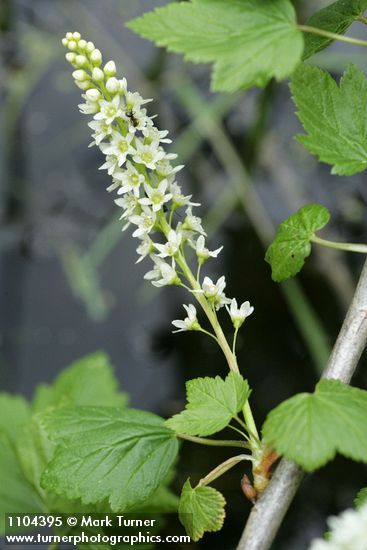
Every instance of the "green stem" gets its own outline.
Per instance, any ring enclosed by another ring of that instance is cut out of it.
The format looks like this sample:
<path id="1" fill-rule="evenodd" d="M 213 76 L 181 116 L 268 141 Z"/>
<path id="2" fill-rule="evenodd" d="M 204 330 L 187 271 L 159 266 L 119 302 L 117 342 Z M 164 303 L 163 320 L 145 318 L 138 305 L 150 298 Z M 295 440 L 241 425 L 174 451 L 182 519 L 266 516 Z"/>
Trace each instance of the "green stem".
<path id="1" fill-rule="evenodd" d="M 208 331 L 207 331 L 201 327 L 200 329 L 197 329 L 197 331 L 201 332 L 211 337 L 212 338 L 218 343 L 218 340 L 216 336 Z"/>
<path id="2" fill-rule="evenodd" d="M 299 23 L 298 27 L 301 31 L 325 37 L 330 39 L 355 45 L 367 47 L 367 41 L 355 38 L 345 36 L 314 27 L 306 25 L 300 25 Z"/>
<path id="3" fill-rule="evenodd" d="M 232 447 L 237 447 L 249 449 L 249 445 L 245 442 L 238 440 L 217 440 L 204 438 L 196 436 L 190 436 L 185 434 L 177 433 L 177 437 L 195 443 L 209 446 Z"/>
<path id="4" fill-rule="evenodd" d="M 356 20 L 366 25 L 367 25 L 367 17 L 364 17 L 363 15 L 361 15 L 357 17 L 356 16 Z"/>
<path id="5" fill-rule="evenodd" d="M 236 328 L 234 334 L 232 348 L 232 352 L 235 356 L 236 354 L 236 342 L 239 329 L 240 328 Z"/>
<path id="6" fill-rule="evenodd" d="M 214 331 L 217 341 L 225 356 L 230 370 L 236 373 L 240 373 L 236 357 L 233 353 L 224 334 L 215 312 L 203 294 L 199 293 L 194 293 L 195 298 L 199 303 L 204 311 Z M 252 445 L 255 450 L 258 450 L 260 439 L 252 413 L 248 400 L 242 410 L 246 425 L 249 432 Z M 177 262 L 193 290 L 201 290 L 200 284 L 196 279 L 186 261 L 182 252 L 179 252 L 176 257 Z M 167 237 L 170 227 L 162 211 L 160 213 L 159 220 L 163 234 Z"/>
<path id="7" fill-rule="evenodd" d="M 323 239 L 318 237 L 314 235 L 311 239 L 312 242 L 331 248 L 347 251 L 367 254 L 367 245 L 355 243 L 343 243 L 335 242 Z"/>
<path id="8" fill-rule="evenodd" d="M 252 461 L 252 456 L 242 454 L 237 456 L 232 457 L 220 464 L 199 481 L 197 487 L 205 486 L 211 483 L 216 479 L 225 473 L 230 469 L 240 462 L 246 460 Z"/>

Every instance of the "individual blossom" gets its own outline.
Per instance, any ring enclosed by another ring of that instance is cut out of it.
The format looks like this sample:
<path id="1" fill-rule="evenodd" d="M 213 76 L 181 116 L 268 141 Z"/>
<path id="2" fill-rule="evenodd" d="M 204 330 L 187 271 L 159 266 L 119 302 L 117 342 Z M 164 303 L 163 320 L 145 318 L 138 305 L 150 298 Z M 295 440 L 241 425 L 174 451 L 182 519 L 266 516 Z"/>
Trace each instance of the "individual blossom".
<path id="1" fill-rule="evenodd" d="M 134 161 L 139 164 L 144 164 L 148 169 L 154 170 L 158 161 L 163 159 L 165 156 L 165 152 L 154 143 L 148 144 L 144 144 L 139 139 L 136 143 L 136 151 L 133 157 Z"/>
<path id="2" fill-rule="evenodd" d="M 140 245 L 138 246 L 136 250 L 139 257 L 136 263 L 140 263 L 143 260 L 148 256 L 154 252 L 155 248 L 155 246 L 151 239 L 146 235 L 145 234 L 142 238 Z"/>
<path id="3" fill-rule="evenodd" d="M 135 194 L 131 193 L 127 193 L 121 198 L 115 199 L 114 201 L 116 205 L 122 208 L 123 212 L 120 219 L 128 218 L 133 215 L 141 212 L 141 206 L 138 198 Z"/>
<path id="4" fill-rule="evenodd" d="M 165 262 L 157 256 L 153 255 L 152 254 L 152 258 L 155 264 L 154 268 L 150 271 L 145 274 L 144 279 L 151 280 L 153 285 L 159 287 L 170 285 L 177 285 L 181 283 L 176 271 L 174 265 L 170 265 Z"/>
<path id="5" fill-rule="evenodd" d="M 133 237 L 137 237 L 141 238 L 151 232 L 156 222 L 156 213 L 148 207 L 143 207 L 141 213 L 137 215 L 131 215 L 129 218 L 129 222 L 133 224 L 138 226 L 136 230 L 133 233 Z"/>
<path id="6" fill-rule="evenodd" d="M 95 145 L 99 146 L 105 138 L 109 138 L 114 128 L 109 124 L 108 124 L 103 120 L 94 120 L 90 122 L 89 121 L 88 125 L 94 132 L 92 135 L 93 140 L 95 140 L 90 143 L 90 147 Z"/>
<path id="7" fill-rule="evenodd" d="M 158 256 L 162 258 L 171 257 L 175 255 L 178 251 L 182 241 L 182 233 L 172 230 L 170 230 L 167 237 L 167 242 L 164 244 L 155 244 L 156 248 L 159 252 Z"/>
<path id="8" fill-rule="evenodd" d="M 182 189 L 181 188 L 177 183 L 178 182 L 172 182 L 170 185 L 170 191 L 172 195 L 172 202 L 174 207 L 177 208 L 184 206 L 191 206 L 197 207 L 195 206 L 200 206 L 200 203 L 197 203 L 191 202 L 191 199 L 192 195 L 188 195 L 186 196 L 182 193 Z"/>
<path id="9" fill-rule="evenodd" d="M 173 320 L 172 323 L 178 329 L 171 332 L 175 333 L 186 331 L 199 330 L 201 329 L 200 325 L 197 319 L 197 314 L 195 306 L 191 304 L 187 305 L 183 304 L 183 306 L 187 313 L 187 317 L 183 320 Z"/>
<path id="10" fill-rule="evenodd" d="M 102 152 L 107 155 L 113 155 L 116 159 L 116 164 L 119 168 L 124 164 L 126 160 L 128 155 L 132 155 L 136 152 L 132 145 L 133 135 L 129 133 L 125 136 L 121 135 L 121 133 L 115 130 L 112 130 L 111 135 L 111 141 L 107 144 L 102 144 L 101 147 Z"/>
<path id="11" fill-rule="evenodd" d="M 237 331 L 243 323 L 244 323 L 245 319 L 253 313 L 254 309 L 251 305 L 249 301 L 243 302 L 239 308 L 237 302 L 237 301 L 234 297 L 230 303 L 230 307 L 226 306 L 228 312 L 232 321 L 234 327 Z"/>
<path id="12" fill-rule="evenodd" d="M 309 550 L 366 550 L 367 546 L 367 502 L 357 510 L 349 509 L 343 512 L 338 516 L 333 516 L 329 518 L 327 522 L 329 527 L 328 540 L 319 539 L 315 539 L 312 543 Z"/>
<path id="13" fill-rule="evenodd" d="M 99 112 L 95 114 L 94 119 L 98 121 L 99 120 L 104 120 L 106 124 L 112 124 L 115 120 L 115 119 L 123 116 L 123 112 L 121 107 L 121 103 L 120 96 L 116 95 L 112 100 L 100 100 L 99 104 L 100 108 Z"/>
<path id="14" fill-rule="evenodd" d="M 217 249 L 213 251 L 211 251 L 207 248 L 205 246 L 205 239 L 203 235 L 200 235 L 197 240 L 194 244 L 191 240 L 190 242 L 191 246 L 195 249 L 199 264 L 201 264 L 211 257 L 216 258 L 223 248 L 223 246 L 222 246 Z"/>
<path id="15" fill-rule="evenodd" d="M 191 292 L 200 293 L 204 295 L 215 307 L 218 311 L 222 306 L 231 302 L 231 300 L 225 296 L 224 291 L 226 284 L 225 277 L 221 276 L 215 284 L 210 277 L 206 276 L 204 279 L 200 290 L 195 290 Z"/>
<path id="16" fill-rule="evenodd" d="M 182 228 L 190 232 L 196 232 L 206 236 L 206 234 L 201 224 L 201 218 L 197 216 L 193 215 L 191 206 L 189 206 L 186 210 L 186 215 Z"/>
<path id="17" fill-rule="evenodd" d="M 166 193 L 168 185 L 168 181 L 165 179 L 159 183 L 158 187 L 152 187 L 146 183 L 144 186 L 146 197 L 140 200 L 141 205 L 151 206 L 154 212 L 160 211 L 166 202 L 167 203 L 172 197 L 172 193 Z"/>
<path id="18" fill-rule="evenodd" d="M 115 171 L 113 175 L 114 179 L 118 183 L 119 187 L 117 193 L 122 194 L 132 191 L 136 197 L 140 197 L 140 186 L 144 183 L 145 179 L 144 175 L 138 172 L 134 165 L 129 161 L 127 161 L 126 170 Z"/>

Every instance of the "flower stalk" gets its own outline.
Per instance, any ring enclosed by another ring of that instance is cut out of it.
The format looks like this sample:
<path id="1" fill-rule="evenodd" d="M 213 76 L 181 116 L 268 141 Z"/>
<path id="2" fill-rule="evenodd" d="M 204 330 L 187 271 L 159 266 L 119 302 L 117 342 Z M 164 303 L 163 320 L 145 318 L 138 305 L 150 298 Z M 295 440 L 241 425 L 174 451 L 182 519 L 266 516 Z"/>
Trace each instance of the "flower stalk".
<path id="1" fill-rule="evenodd" d="M 178 332 L 190 330 L 203 332 L 216 340 L 224 355 L 230 370 L 239 374 L 235 348 L 231 349 L 218 318 L 219 312 L 227 310 L 233 325 L 235 340 L 240 327 L 253 310 L 248 301 L 239 306 L 235 298 L 231 299 L 225 295 L 226 280 L 222 275 L 215 283 L 208 275 L 201 279 L 201 269 L 207 261 L 217 258 L 223 247 L 210 251 L 205 244 L 206 234 L 200 217 L 193 213 L 193 209 L 201 205 L 191 201 L 191 195 L 184 195 L 176 179 L 177 174 L 184 166 L 173 166 L 176 155 L 165 150 L 164 145 L 171 143 L 167 131 L 161 131 L 154 125 L 153 118 L 148 115 L 145 105 L 151 101 L 142 98 L 139 93 L 129 91 L 126 78 L 118 79 L 115 61 L 104 63 L 102 55 L 92 42 L 87 42 L 77 33 L 67 33 L 62 42 L 69 49 L 65 59 L 74 67 L 73 77 L 77 86 L 81 89 L 84 102 L 79 106 L 80 112 L 93 117 L 88 125 L 92 131 L 92 146 L 97 146 L 105 157 L 100 169 L 106 170 L 113 182 L 106 188 L 109 193 L 116 193 L 115 204 L 121 209 L 122 231 L 132 227 L 132 236 L 139 241 L 137 263 L 150 258 L 154 267 L 144 275 L 156 287 L 175 285 L 185 287 L 203 310 L 211 326 L 213 333 L 200 326 L 193 304 L 185 305 L 187 316 L 184 320 L 172 321 Z M 254 468 L 261 460 L 263 449 L 248 400 L 243 408 L 244 426 L 248 434 L 242 446 L 250 447 L 254 460 Z M 187 259 L 187 249 L 195 250 L 196 266 L 192 271 Z M 181 216 L 175 216 L 177 210 L 185 210 Z"/>

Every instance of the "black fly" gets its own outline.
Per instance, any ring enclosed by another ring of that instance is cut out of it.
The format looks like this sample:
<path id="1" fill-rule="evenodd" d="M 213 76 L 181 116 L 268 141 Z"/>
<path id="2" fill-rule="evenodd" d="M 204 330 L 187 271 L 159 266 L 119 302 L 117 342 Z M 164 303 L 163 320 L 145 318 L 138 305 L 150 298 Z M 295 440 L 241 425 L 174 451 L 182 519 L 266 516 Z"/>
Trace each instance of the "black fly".
<path id="1" fill-rule="evenodd" d="M 126 112 L 126 116 L 130 119 L 130 121 L 134 127 L 137 127 L 139 123 L 139 122 L 135 117 L 134 111 L 130 110 Z"/>

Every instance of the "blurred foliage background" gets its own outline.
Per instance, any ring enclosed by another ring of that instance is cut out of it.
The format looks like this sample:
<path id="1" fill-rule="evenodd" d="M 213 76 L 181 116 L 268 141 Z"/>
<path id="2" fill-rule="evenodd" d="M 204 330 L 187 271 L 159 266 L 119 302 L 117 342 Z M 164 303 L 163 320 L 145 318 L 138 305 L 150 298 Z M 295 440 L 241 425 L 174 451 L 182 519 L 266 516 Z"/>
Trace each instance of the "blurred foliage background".
<path id="1" fill-rule="evenodd" d="M 209 275 L 226 275 L 229 294 L 256 306 L 239 339 L 239 364 L 254 390 L 252 402 L 259 425 L 271 408 L 294 393 L 312 389 L 327 358 L 351 298 L 363 258 L 316 247 L 300 276 L 279 286 L 271 281 L 269 267 L 262 258 L 277 224 L 305 203 L 321 202 L 333 213 L 327 235 L 332 239 L 366 241 L 366 174 L 347 178 L 330 175 L 330 167 L 318 164 L 292 137 L 300 130 L 286 81 L 235 95 L 210 94 L 208 67 L 184 64 L 181 58 L 159 50 L 124 27 L 124 21 L 166 2 L 149 0 L 0 0 L 0 174 L 0 213 L 2 225 L 0 236 L 0 366 L 1 389 L 30 396 L 38 382 L 49 382 L 72 360 L 101 347 L 111 356 L 123 388 L 130 393 L 132 405 L 168 416 L 184 407 L 184 380 L 202 375 L 225 374 L 225 361 L 213 343 L 199 334 L 172 335 L 170 321 L 183 315 L 182 305 L 190 299 L 177 288 L 156 289 L 142 281 L 148 266 L 144 263 L 136 265 L 135 243 L 121 229 L 118 210 L 105 189 L 109 182 L 105 173 L 97 171 L 102 159 L 97 149 L 87 149 L 90 139 L 85 117 L 78 114 L 79 93 L 73 82 L 60 40 L 67 30 L 78 30 L 101 49 L 106 59 L 115 59 L 120 75 L 126 75 L 130 88 L 155 99 L 150 108 L 158 114 L 158 127 L 171 131 L 172 149 L 186 166 L 179 179 L 187 191 L 203 204 L 202 213 L 212 246 L 226 245 L 220 259 L 205 267 Z M 307 548 L 311 538 L 324 532 L 326 516 L 350 506 L 358 489 L 366 484 L 366 467 L 339 458 L 332 464 L 306 478 L 273 548 L 285 550 Z M 250 507 L 239 489 L 239 466 L 216 483 L 228 500 L 228 518 L 220 535 L 208 535 L 192 548 L 234 548 Z M 229 454 L 184 443 L 174 486 L 178 492 L 188 474 L 196 481 Z M 331 70 L 337 78 L 350 60 L 367 70 L 366 54 L 357 48 L 338 44 L 312 58 L 312 62 Z M 297 1 L 300 21 L 327 2 Z M 367 388 L 366 360 L 365 356 L 353 383 Z M 364 30 L 354 25 L 349 33 L 363 37 Z"/>

